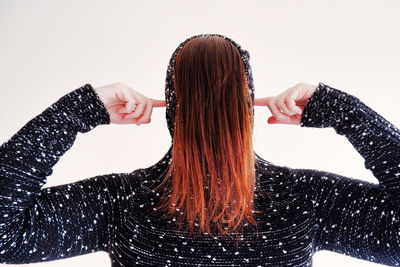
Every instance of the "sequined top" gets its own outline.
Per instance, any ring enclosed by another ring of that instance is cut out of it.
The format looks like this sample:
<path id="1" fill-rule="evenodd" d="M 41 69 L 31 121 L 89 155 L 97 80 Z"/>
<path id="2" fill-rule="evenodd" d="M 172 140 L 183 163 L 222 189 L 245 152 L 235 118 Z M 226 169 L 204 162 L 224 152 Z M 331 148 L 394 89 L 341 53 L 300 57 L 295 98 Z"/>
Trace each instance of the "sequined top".
<path id="1" fill-rule="evenodd" d="M 0 147 L 0 200 L 0 263 L 28 263 L 53 260 L 99 251 L 106 251 L 109 255 L 113 266 L 281 266 L 312 266 L 312 256 L 318 250 L 329 250 L 365 260 L 392 266 L 400 266 L 400 203 L 399 199 L 400 153 L 400 131 L 393 125 L 354 96 L 319 82 L 318 88 L 307 102 L 301 118 L 301 127 L 333 127 L 337 133 L 346 137 L 365 160 L 365 167 L 370 170 L 379 181 L 379 185 L 325 171 L 293 168 L 273 164 L 256 155 L 262 167 L 256 169 L 257 179 L 254 203 L 256 208 L 266 212 L 256 219 L 259 223 L 257 232 L 249 225 L 241 237 L 244 242 L 238 247 L 228 238 L 217 239 L 204 235 L 195 240 L 187 234 L 174 231 L 173 220 L 161 219 L 152 215 L 153 205 L 158 193 L 143 194 L 170 162 L 171 149 L 155 165 L 128 173 L 115 173 L 96 176 L 73 183 L 41 189 L 59 159 L 73 144 L 78 133 L 85 133 L 99 125 L 110 124 L 108 112 L 91 85 L 87 84 L 65 95 L 29 122 Z M 259 192 L 267 192 L 271 198 L 259 198 Z"/>
<path id="2" fill-rule="evenodd" d="M 207 234 L 194 238 L 187 233 L 175 231 L 175 219 L 164 219 L 152 212 L 161 195 L 150 190 L 162 180 L 162 175 L 171 161 L 172 144 L 162 158 L 152 166 L 127 173 L 114 173 L 94 176 L 77 182 L 46 188 L 42 188 L 56 163 L 73 144 L 78 133 L 85 133 L 100 125 L 110 124 L 110 117 L 103 103 L 92 86 L 88 84 L 69 92 L 27 123 L 0 147 L 0 263 L 16 264 L 55 260 L 100 251 L 107 252 L 113 266 L 311 266 L 314 252 L 328 250 L 365 260 L 391 266 L 400 266 L 400 131 L 356 97 L 320 82 L 316 90 L 308 100 L 302 114 L 300 126 L 320 128 L 332 127 L 336 133 L 347 138 L 364 159 L 366 168 L 370 170 L 380 183 L 376 184 L 330 172 L 312 169 L 292 168 L 275 164 L 262 158 L 254 152 L 259 165 L 255 166 L 256 180 L 254 208 L 265 212 L 255 215 L 257 228 L 248 223 L 241 234 L 239 247 L 230 237 L 214 238 Z M 176 100 L 173 85 L 173 68 L 177 51 L 193 36 L 184 41 L 174 53 L 168 65 L 165 94 L 167 103 L 166 116 L 168 127 L 172 137 Z M 245 64 L 247 80 L 254 100 L 254 88 L 249 61 L 249 53 L 232 40 L 226 38 L 237 46 Z"/>

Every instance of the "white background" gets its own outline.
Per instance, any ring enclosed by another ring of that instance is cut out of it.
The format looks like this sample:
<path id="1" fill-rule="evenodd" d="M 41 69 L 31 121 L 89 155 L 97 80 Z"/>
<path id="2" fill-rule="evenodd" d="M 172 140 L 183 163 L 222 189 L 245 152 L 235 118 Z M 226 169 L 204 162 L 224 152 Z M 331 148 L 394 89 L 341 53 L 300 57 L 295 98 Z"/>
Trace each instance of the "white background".
<path id="1" fill-rule="evenodd" d="M 394 0 L 358 1 L 287 1 L 111 1 L 22 1 L 0 0 L 0 142 L 5 142 L 27 122 L 65 94 L 87 83 L 91 83 L 94 87 L 121 81 L 149 97 L 163 99 L 166 67 L 173 52 L 180 43 L 188 37 L 202 33 L 220 33 L 233 39 L 250 52 L 256 97 L 274 96 L 299 82 L 317 84 L 321 82 L 356 96 L 396 126 L 400 125 L 399 101 L 400 97 L 399 73 L 400 69 L 400 2 Z M 68 183 L 101 174 L 116 172 L 128 172 L 155 164 L 166 152 L 171 143 L 163 108 L 153 109 L 152 123 L 140 125 L 114 125 L 100 126 L 85 134 L 79 134 L 73 146 L 57 163 L 45 187 Z M 363 159 L 345 137 L 337 135 L 332 128 L 302 128 L 296 125 L 269 125 L 266 121 L 271 114 L 267 108 L 256 107 L 254 133 L 255 151 L 264 158 L 278 165 L 324 170 L 376 183 L 377 179 L 363 165 Z M 314 255 L 314 267 L 342 266 L 381 266 L 333 252 L 321 251 Z M 59 261 L 36 264 L 30 266 L 111 266 L 107 253 L 94 253 Z"/>

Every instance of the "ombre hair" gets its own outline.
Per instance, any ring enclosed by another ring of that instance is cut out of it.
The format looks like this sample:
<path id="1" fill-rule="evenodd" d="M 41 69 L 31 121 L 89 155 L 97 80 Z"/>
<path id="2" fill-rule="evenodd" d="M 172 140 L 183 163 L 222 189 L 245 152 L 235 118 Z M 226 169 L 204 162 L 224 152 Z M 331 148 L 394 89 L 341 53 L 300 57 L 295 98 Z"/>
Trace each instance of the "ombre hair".
<path id="1" fill-rule="evenodd" d="M 191 40 L 182 47 L 176 57 L 176 62 L 174 72 L 174 83 L 177 99 L 177 106 L 173 139 L 172 159 L 161 184 L 157 186 L 156 190 L 167 185 L 169 195 L 164 197 L 164 201 L 156 208 L 166 211 L 170 217 L 175 216 L 179 230 L 185 222 L 189 231 L 193 234 L 207 233 L 211 235 L 215 232 L 223 235 L 241 230 L 246 220 L 252 224 L 256 224 L 254 217 L 253 203 L 255 184 L 255 164 L 258 164 L 253 151 L 252 130 L 254 121 L 253 116 L 253 105 L 246 77 L 244 64 L 238 49 L 229 41 L 217 36 L 201 36 Z"/>

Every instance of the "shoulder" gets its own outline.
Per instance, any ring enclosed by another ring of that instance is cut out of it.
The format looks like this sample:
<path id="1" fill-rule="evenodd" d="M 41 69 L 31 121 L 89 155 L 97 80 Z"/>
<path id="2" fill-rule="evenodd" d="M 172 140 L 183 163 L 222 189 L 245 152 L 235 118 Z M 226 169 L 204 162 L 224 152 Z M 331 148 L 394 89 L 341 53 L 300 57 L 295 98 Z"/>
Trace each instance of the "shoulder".
<path id="1" fill-rule="evenodd" d="M 112 173 L 98 175 L 82 180 L 70 185 L 71 187 L 87 188 L 104 192 L 108 194 L 115 195 L 127 195 L 136 190 L 141 185 L 142 169 L 138 169 L 132 172 Z"/>
<path id="2" fill-rule="evenodd" d="M 266 160 L 256 154 L 256 161 L 257 161 L 255 170 L 256 172 L 256 180 L 257 184 L 262 191 L 269 192 L 280 192 L 281 194 L 285 192 L 298 195 L 302 190 L 303 181 L 297 179 L 298 175 L 296 169 L 283 165 L 276 164 Z"/>

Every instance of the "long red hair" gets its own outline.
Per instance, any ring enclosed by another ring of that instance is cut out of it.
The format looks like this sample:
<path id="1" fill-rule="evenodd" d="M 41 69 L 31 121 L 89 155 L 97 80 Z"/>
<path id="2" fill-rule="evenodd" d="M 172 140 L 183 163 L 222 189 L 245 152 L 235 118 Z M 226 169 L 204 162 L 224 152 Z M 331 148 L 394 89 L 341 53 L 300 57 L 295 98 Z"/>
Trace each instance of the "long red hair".
<path id="1" fill-rule="evenodd" d="M 166 210 L 170 217 L 175 216 L 179 230 L 186 221 L 190 233 L 206 233 L 213 235 L 216 229 L 218 233 L 223 235 L 234 231 L 238 233 L 246 220 L 255 225 L 253 205 L 255 182 L 255 166 L 256 162 L 253 150 L 252 136 L 253 116 L 253 105 L 246 77 L 244 64 L 238 49 L 229 41 L 217 36 L 202 36 L 192 39 L 182 47 L 176 57 L 176 62 L 174 72 L 174 83 L 177 99 L 176 118 L 173 139 L 172 160 L 167 170 L 163 182 L 158 186 L 157 190 L 168 184 L 170 191 L 168 196 L 162 197 L 165 201 L 156 208 Z"/>

